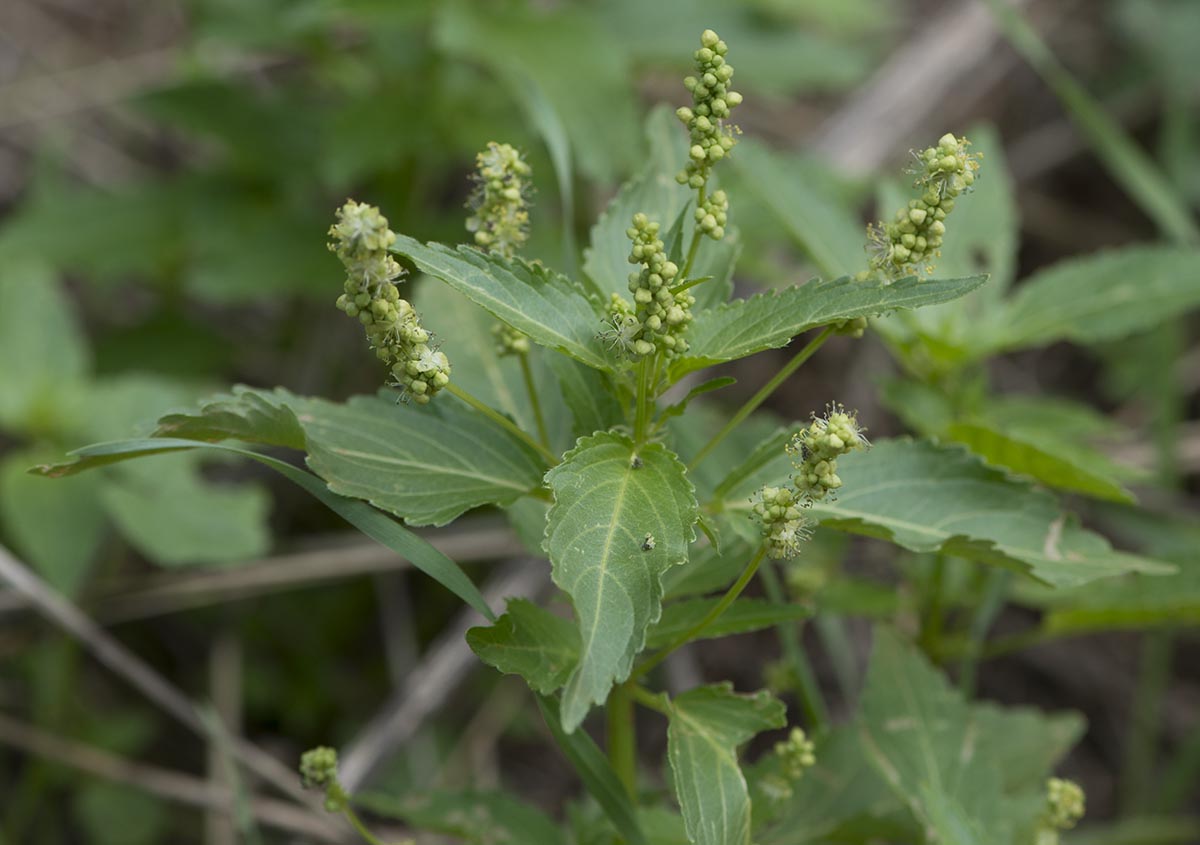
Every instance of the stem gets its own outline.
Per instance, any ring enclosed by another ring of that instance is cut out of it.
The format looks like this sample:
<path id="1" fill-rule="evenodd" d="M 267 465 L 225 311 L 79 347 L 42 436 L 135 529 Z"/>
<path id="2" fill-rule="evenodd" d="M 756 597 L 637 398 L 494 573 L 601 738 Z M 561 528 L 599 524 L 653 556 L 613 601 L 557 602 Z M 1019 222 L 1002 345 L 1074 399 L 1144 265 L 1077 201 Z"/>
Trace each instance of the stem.
<path id="1" fill-rule="evenodd" d="M 360 835 L 371 845 L 386 845 L 382 841 L 371 832 L 359 818 L 350 805 L 347 803 L 343 809 L 343 815 Z"/>
<path id="2" fill-rule="evenodd" d="M 638 377 L 634 431 L 635 442 L 640 446 L 644 441 L 648 414 L 649 384 L 651 362 L 648 357 L 642 357 L 638 365 Z"/>
<path id="3" fill-rule="evenodd" d="M 944 554 L 936 554 L 933 561 L 926 590 L 925 610 L 922 615 L 919 642 L 922 650 L 932 658 L 937 652 L 937 646 L 940 641 L 944 622 L 944 603 L 943 598 L 946 561 Z"/>
<path id="4" fill-rule="evenodd" d="M 688 467 L 689 472 L 694 471 L 701 461 L 710 453 L 778 388 L 790 376 L 813 355 L 834 332 L 834 326 L 828 326 L 802 349 L 765 385 L 742 406 L 729 421 L 700 451 L 692 460 Z"/>
<path id="5" fill-rule="evenodd" d="M 631 682 L 617 685 L 611 691 L 606 707 L 608 755 L 613 768 L 630 797 L 636 797 L 636 739 Z"/>
<path id="6" fill-rule="evenodd" d="M 525 385 L 530 401 L 539 435 L 540 442 L 549 449 L 550 441 L 541 405 L 527 354 L 523 353 L 518 355 Z"/>
<path id="7" fill-rule="evenodd" d="M 1168 630 L 1147 632 L 1143 636 L 1138 678 L 1135 690 L 1122 784 L 1120 805 L 1126 814 L 1133 814 L 1141 810 L 1149 803 L 1148 799 L 1154 791 L 1161 705 L 1170 682 L 1174 633 Z"/>
<path id="8" fill-rule="evenodd" d="M 664 704 L 660 696 L 656 695 L 643 687 L 635 685 L 631 687 L 632 696 L 636 702 L 647 708 L 655 711 L 669 717 L 672 713 L 669 704 Z"/>
<path id="9" fill-rule="evenodd" d="M 775 625 L 785 657 L 791 664 L 797 678 L 799 702 L 814 732 L 820 731 L 829 720 L 828 711 L 817 681 L 804 653 L 800 639 L 800 625 L 793 620 Z M 787 604 L 783 588 L 773 567 L 769 566 L 762 569 L 762 583 L 769 599 L 776 604 Z"/>
<path id="10" fill-rule="evenodd" d="M 446 386 L 445 390 L 455 396 L 505 429 L 546 458 L 551 466 L 557 465 L 560 461 L 550 450 L 535 440 L 509 419 L 464 390 L 452 382 Z"/>
<path id="11" fill-rule="evenodd" d="M 665 647 L 636 667 L 631 674 L 630 680 L 639 678 L 660 664 L 672 653 L 695 638 L 718 619 L 738 597 L 758 570 L 766 552 L 765 546 L 760 546 L 736 581 L 709 612 L 690 629 L 678 637 Z"/>
<path id="12" fill-rule="evenodd" d="M 959 688 L 968 699 L 974 695 L 978 663 L 987 634 L 1003 606 L 1013 574 L 1008 570 L 996 568 L 988 572 L 983 595 L 970 622 L 968 631 L 969 641 L 968 648 L 959 665 Z"/>
<path id="13" fill-rule="evenodd" d="M 698 224 L 694 229 L 685 262 L 681 275 L 682 279 L 686 280 L 690 274 L 699 245 L 703 234 Z M 706 185 L 702 185 L 698 190 L 697 208 L 703 205 L 706 195 Z"/>

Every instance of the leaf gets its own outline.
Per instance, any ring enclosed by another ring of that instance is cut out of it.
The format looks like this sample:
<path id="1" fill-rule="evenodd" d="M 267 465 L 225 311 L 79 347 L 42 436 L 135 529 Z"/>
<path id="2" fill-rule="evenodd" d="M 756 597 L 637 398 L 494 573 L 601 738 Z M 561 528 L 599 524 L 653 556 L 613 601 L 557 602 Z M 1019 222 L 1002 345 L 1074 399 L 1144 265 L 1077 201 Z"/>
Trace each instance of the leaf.
<path id="1" fill-rule="evenodd" d="M 699 639 L 712 639 L 761 630 L 785 621 L 804 619 L 812 615 L 811 608 L 798 604 L 779 605 L 762 599 L 740 598 L 700 634 Z M 720 598 L 697 598 L 671 604 L 664 607 L 662 617 L 648 632 L 646 644 L 647 648 L 660 648 L 666 646 L 688 631 L 705 617 L 719 602 Z"/>
<path id="2" fill-rule="evenodd" d="M 676 792 L 683 814 L 689 840 L 697 845 L 751 845 L 751 804 L 747 785 L 737 759 L 737 748 L 761 731 L 785 726 L 786 711 L 783 703 L 764 691 L 751 695 L 735 695 L 730 683 L 699 687 L 677 697 L 668 704 L 668 752 Z"/>
<path id="3" fill-rule="evenodd" d="M 255 460 L 275 470 L 303 488 L 368 536 L 397 553 L 461 598 L 488 619 L 493 621 L 494 615 L 475 586 L 458 565 L 423 539 L 366 503 L 335 494 L 317 477 L 277 459 L 228 445 L 172 438 L 147 438 L 137 440 L 100 444 L 70 453 L 73 461 L 35 468 L 38 474 L 56 478 L 142 456 L 200 448 L 220 450 Z"/>
<path id="4" fill-rule="evenodd" d="M 662 410 L 659 416 L 660 421 L 681 415 L 686 411 L 692 400 L 701 395 L 735 384 L 737 379 L 727 376 L 710 379 L 690 389 L 684 398 Z"/>
<path id="5" fill-rule="evenodd" d="M 731 302 L 696 314 L 688 339 L 690 346 L 689 354 L 672 365 L 672 375 L 676 379 L 688 372 L 787 345 L 793 337 L 813 328 L 856 317 L 871 316 L 895 309 L 920 307 L 950 300 L 976 289 L 986 281 L 986 277 L 979 276 L 962 279 L 925 280 L 909 277 L 890 283 L 880 280 L 859 281 L 846 277 L 831 281 L 813 280 L 806 284 Z"/>
<path id="6" fill-rule="evenodd" d="M 504 322 L 528 335 L 534 342 L 562 352 L 596 369 L 613 370 L 617 364 L 599 339 L 602 318 L 577 284 L 547 268 L 518 259 L 508 260 L 464 246 L 454 249 L 435 243 L 425 245 L 399 234 L 392 250 L 414 262 L 420 270 L 441 280 Z"/>
<path id="7" fill-rule="evenodd" d="M 281 388 L 268 392 L 236 384 L 230 394 L 219 394 L 201 403 L 198 411 L 169 414 L 161 418 L 154 433 L 155 437 L 172 437 L 213 442 L 230 439 L 301 450 L 305 448 L 305 432 L 294 411 L 304 409 L 305 401 Z"/>
<path id="8" fill-rule="evenodd" d="M 1091 464 L 1076 460 L 1051 446 L 1044 446 L 1012 431 L 1004 431 L 980 421 L 953 423 L 946 431 L 947 437 L 965 445 L 991 465 L 1034 478 L 1050 486 L 1112 501 L 1133 502 L 1133 495 L 1113 479 L 1090 469 Z"/>
<path id="9" fill-rule="evenodd" d="M 507 505 L 540 486 L 543 463 L 531 448 L 480 414 L 453 403 L 441 401 L 417 408 L 380 397 L 355 397 L 343 405 L 311 400 L 302 423 L 307 437 L 308 465 L 338 494 L 366 500 L 405 519 L 410 525 L 445 525 L 470 508 L 488 504 Z"/>
<path id="10" fill-rule="evenodd" d="M 503 673 L 521 675 L 536 692 L 550 694 L 564 685 L 577 664 L 580 651 L 579 631 L 571 620 L 562 618 L 524 599 L 510 599 L 505 613 L 492 626 L 470 628 L 466 635 L 467 642 L 479 658 Z"/>
<path id="11" fill-rule="evenodd" d="M 521 843 L 531 845 L 562 845 L 563 834 L 559 827 L 543 813 L 505 793 L 469 791 L 461 792 L 439 791 L 398 797 L 377 793 L 355 794 L 353 803 L 377 815 L 403 820 L 416 829 L 451 836 L 478 845 L 492 845 L 499 842 Z"/>
<path id="12" fill-rule="evenodd" d="M 842 201 L 813 179 L 799 159 L 773 151 L 761 143 L 750 140 L 740 143 L 731 159 L 733 167 L 757 200 L 766 205 L 809 257 L 820 273 L 831 278 L 853 275 L 866 267 L 865 227 Z"/>
<path id="13" fill-rule="evenodd" d="M 546 364 L 557 380 L 557 388 L 572 419 L 571 431 L 576 439 L 611 427 L 623 421 L 623 412 L 608 379 L 603 373 L 584 366 L 575 360 L 559 354 L 549 353 L 546 358 Z"/>
<path id="14" fill-rule="evenodd" d="M 635 178 L 625 183 L 592 227 L 583 269 L 606 302 L 613 292 L 629 298 L 628 279 L 632 266 L 629 261 L 631 243 L 626 233 L 635 214 L 641 212 L 661 225 L 664 243 L 677 220 L 680 224 L 678 242 L 682 251 L 690 242 L 695 228 L 694 216 L 685 212 L 696 193 L 675 181 L 675 175 L 683 169 L 687 159 L 687 133 L 670 109 L 659 107 L 652 111 L 647 120 L 646 129 L 650 153 L 645 166 Z M 712 280 L 694 290 L 697 312 L 728 299 L 732 292 L 731 276 L 740 248 L 731 232 L 720 242 L 702 238 L 691 273 L 692 277 L 713 276 Z"/>
<path id="15" fill-rule="evenodd" d="M 1020 801 L 1020 793 L 1041 790 L 1046 772 L 1066 751 L 1081 731 L 1078 720 L 1071 716 L 1048 719 L 1026 711 L 1003 711 L 989 705 L 973 709 L 917 652 L 889 632 L 879 628 L 862 698 L 860 735 L 869 761 L 928 831 L 927 838 L 958 845 L 1011 845 L 1014 831 L 1023 829 L 1041 809 L 1039 801 Z"/>
<path id="16" fill-rule="evenodd" d="M 17 431 L 26 431 L 43 427 L 51 421 L 41 418 L 57 391 L 84 375 L 91 363 L 82 328 L 75 317 L 73 308 L 48 266 L 32 261 L 17 261 L 0 271 L 0 359 L 4 364 L 0 371 L 0 426 Z"/>
<path id="17" fill-rule="evenodd" d="M 992 352 L 1043 345 L 1062 340 L 1088 344 L 1117 339 L 1147 329 L 1200 305 L 1200 250 L 1167 247 L 1143 246 L 1093 254 L 1060 262 L 1033 275 L 1021 285 L 1005 307 L 996 316 L 990 329 Z"/>
<path id="18" fill-rule="evenodd" d="M 987 466 L 960 447 L 899 439 L 877 442 L 870 451 L 840 458 L 838 473 L 844 484 L 836 499 L 817 502 L 810 512 L 824 526 L 883 539 L 917 552 L 940 552 L 1015 569 L 1054 586 L 1070 586 L 1131 571 L 1159 574 L 1172 570 L 1156 562 L 1112 549 L 1104 538 L 1077 526 L 1050 496 Z M 763 484 L 781 484 L 792 472 L 791 461 L 783 450 L 787 437 L 781 433 L 755 453 L 760 459 L 774 450 L 776 457 L 752 472 L 738 471 L 743 480 L 724 492 L 725 509 L 737 514 L 749 511 L 748 497 Z"/>
<path id="19" fill-rule="evenodd" d="M 566 732 L 563 727 L 563 717 L 556 699 L 539 695 L 537 699 L 543 719 L 558 745 L 573 766 L 588 790 L 628 845 L 647 845 L 635 808 L 627 792 L 604 755 L 585 731 Z"/>
<path id="20" fill-rule="evenodd" d="M 552 562 L 554 582 L 572 598 L 581 634 L 581 657 L 564 690 L 562 710 L 563 728 L 574 732 L 592 705 L 605 699 L 612 684 L 628 677 L 634 657 L 644 646 L 647 628 L 660 617 L 663 572 L 686 561 L 699 513 L 693 488 L 679 459 L 660 444 L 652 443 L 637 451 L 631 439 L 611 432 L 583 438 L 545 478 L 556 498 L 548 516 L 544 547 Z M 644 548 L 647 535 L 654 539 L 653 548 Z"/>

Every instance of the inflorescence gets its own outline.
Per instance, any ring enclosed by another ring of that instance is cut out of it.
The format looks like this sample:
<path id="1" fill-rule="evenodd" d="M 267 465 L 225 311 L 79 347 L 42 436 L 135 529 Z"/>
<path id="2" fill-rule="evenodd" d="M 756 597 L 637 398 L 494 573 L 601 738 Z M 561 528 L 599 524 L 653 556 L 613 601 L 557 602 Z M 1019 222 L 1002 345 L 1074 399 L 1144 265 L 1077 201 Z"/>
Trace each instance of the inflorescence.
<path id="1" fill-rule="evenodd" d="M 485 150 L 477 155 L 475 172 L 473 176 L 475 186 L 467 203 L 472 212 L 466 222 L 467 229 L 474 234 L 474 240 L 479 247 L 507 258 L 512 258 L 527 240 L 529 219 L 528 202 L 531 189 L 531 169 L 515 148 L 507 144 L 489 142 Z"/>
<path id="2" fill-rule="evenodd" d="M 938 145 L 913 154 L 915 162 L 913 171 L 917 176 L 912 186 L 921 189 L 921 195 L 909 201 L 906 207 L 899 210 L 893 222 L 868 226 L 868 246 L 871 270 L 888 278 L 894 278 L 932 270 L 932 260 L 940 254 L 939 249 L 943 241 L 946 217 L 953 210 L 957 197 L 972 190 L 980 164 L 980 156 L 969 152 L 970 141 L 948 133 L 938 140 Z"/>
<path id="3" fill-rule="evenodd" d="M 342 812 L 348 804 L 348 796 L 338 781 L 338 755 L 334 748 L 320 746 L 305 752 L 301 757 L 300 767 L 301 781 L 304 789 L 325 790 L 325 809 L 329 812 Z"/>
<path id="4" fill-rule="evenodd" d="M 725 122 L 733 108 L 742 102 L 741 94 L 730 89 L 729 85 L 735 70 L 726 60 L 727 46 L 712 29 L 704 31 L 701 37 L 701 48 L 694 52 L 697 75 L 685 77 L 684 85 L 693 95 L 693 107 L 681 107 L 676 113 L 681 122 L 690 130 L 689 159 L 685 169 L 677 175 L 676 180 L 698 190 L 707 184 L 713 164 L 723 159 L 735 146 L 734 128 Z"/>
<path id="5" fill-rule="evenodd" d="M 787 448 L 793 456 L 796 471 L 792 478 L 794 487 L 765 486 L 752 497 L 752 516 L 759 522 L 767 556 L 773 559 L 789 559 L 797 556 L 803 543 L 811 534 L 809 523 L 802 510 L 841 487 L 843 481 L 836 475 L 838 457 L 853 451 L 865 448 L 869 445 L 854 415 L 838 404 L 831 404 L 823 417 L 814 417 L 809 425 L 794 435 Z"/>
<path id="6" fill-rule="evenodd" d="M 642 357 L 661 352 L 669 356 L 685 353 L 689 347 L 682 335 L 692 319 L 691 309 L 696 299 L 686 290 L 672 292 L 672 283 L 677 281 L 679 267 L 667 258 L 663 242 L 658 236 L 661 225 L 638 212 L 626 234 L 633 242 L 629 262 L 641 265 L 641 269 L 629 275 L 629 288 L 634 300 L 633 305 L 614 293 L 608 307 L 610 328 L 601 335 L 613 345 L 636 357 Z"/>
<path id="7" fill-rule="evenodd" d="M 430 346 L 431 336 L 421 325 L 417 314 L 409 302 L 401 298 L 395 282 L 404 273 L 387 249 L 396 239 L 386 220 L 376 207 L 348 200 L 337 212 L 337 221 L 328 232 L 332 238 L 329 247 L 341 260 L 347 272 L 343 293 L 335 304 L 349 316 L 358 318 L 364 327 L 371 346 L 380 360 L 389 366 L 396 386 L 400 388 L 403 396 L 423 404 L 449 383 L 450 365 L 445 355 Z"/>

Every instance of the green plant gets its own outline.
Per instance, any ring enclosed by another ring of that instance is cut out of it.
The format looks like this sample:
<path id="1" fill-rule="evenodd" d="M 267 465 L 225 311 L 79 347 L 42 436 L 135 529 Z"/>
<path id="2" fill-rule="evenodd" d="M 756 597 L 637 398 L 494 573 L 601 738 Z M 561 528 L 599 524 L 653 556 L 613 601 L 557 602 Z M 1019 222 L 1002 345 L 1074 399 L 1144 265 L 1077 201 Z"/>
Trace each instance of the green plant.
<path id="1" fill-rule="evenodd" d="M 835 335 L 861 336 L 868 318 L 900 312 L 876 322 L 928 394 L 955 399 L 963 359 L 937 359 L 913 310 L 950 302 L 980 289 L 987 277 L 923 278 L 943 239 L 955 238 L 949 216 L 975 181 L 978 159 L 951 133 L 918 155 L 913 197 L 898 201 L 895 221 L 870 228 L 871 255 L 839 277 L 732 300 L 732 275 L 739 251 L 736 193 L 716 186 L 725 162 L 739 159 L 729 113 L 739 104 L 725 42 L 706 30 L 687 87 L 694 101 L 675 113 L 689 137 L 654 130 L 646 169 L 623 188 L 594 227 L 579 279 L 516 255 L 525 241 L 527 166 L 509 146 L 493 145 L 483 155 L 469 227 L 475 245 L 451 247 L 394 234 L 376 207 L 350 201 L 340 209 L 331 244 L 347 273 L 338 308 L 363 324 L 369 343 L 399 390 L 342 403 L 241 387 L 191 412 L 164 417 L 152 438 L 90 446 L 45 474 L 61 475 L 142 455 L 207 447 L 240 452 L 225 439 L 303 452 L 311 474 L 258 454 L 467 601 L 492 623 L 467 633 L 482 661 L 527 681 L 555 738 L 604 814 L 583 807 L 571 820 L 577 840 L 711 843 L 912 840 L 964 843 L 1050 843 L 1079 817 L 1081 797 L 1049 773 L 1080 732 L 1079 719 L 970 703 L 929 662 L 950 650 L 933 600 L 923 615 L 918 649 L 881 625 L 858 709 L 851 723 L 833 725 L 796 634 L 797 622 L 823 606 L 803 568 L 812 529 L 867 535 L 934 557 L 932 581 L 951 558 L 1015 570 L 1049 586 L 1075 588 L 1099 578 L 1169 569 L 1124 552 L 1064 516 L 1055 498 L 963 449 L 937 440 L 881 440 L 868 449 L 859 419 L 836 403 L 804 425 L 778 425 L 756 410 Z M 518 531 L 538 537 L 573 619 L 519 598 L 497 619 L 463 570 L 401 524 L 439 527 L 482 505 L 505 508 Z M 805 723 L 744 768 L 737 750 L 759 733 L 789 727 L 785 703 L 772 692 L 738 693 L 726 682 L 669 695 L 660 691 L 656 667 L 689 642 L 770 628 L 778 629 L 786 661 L 775 692 L 797 696 Z M 537 814 L 488 812 L 473 822 L 451 808 L 493 806 L 473 796 L 437 796 L 423 801 L 347 795 L 337 778 L 335 757 L 325 748 L 304 758 L 304 778 L 362 830 L 352 804 L 479 841 L 501 817 L 513 820 L 512 838 L 557 840 L 563 835 Z M 721 426 L 694 399 L 732 384 L 729 377 L 694 383 L 695 372 L 781 347 L 809 330 L 813 337 Z M 666 717 L 668 769 L 641 769 L 633 714 L 637 705 Z M 397 255 L 428 277 L 411 302 L 402 298 Z M 606 757 L 581 727 L 596 706 L 606 709 Z M 945 418 L 931 411 L 910 414 L 919 430 Z M 760 573 L 766 600 L 741 595 Z M 780 576 L 790 589 L 814 601 L 788 601 Z M 997 349 L 1012 335 L 983 335 Z M 1017 329 L 1041 337 L 1033 319 Z M 492 361 L 494 335 L 506 357 Z"/>

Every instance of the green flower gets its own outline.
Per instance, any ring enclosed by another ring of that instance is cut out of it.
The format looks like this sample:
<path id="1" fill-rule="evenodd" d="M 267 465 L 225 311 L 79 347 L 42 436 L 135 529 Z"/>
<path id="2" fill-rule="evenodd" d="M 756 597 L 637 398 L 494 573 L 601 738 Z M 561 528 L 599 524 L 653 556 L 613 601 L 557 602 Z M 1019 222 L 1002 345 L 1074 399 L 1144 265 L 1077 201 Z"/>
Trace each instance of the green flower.
<path id="1" fill-rule="evenodd" d="M 677 181 L 696 189 L 704 187 L 708 182 L 712 166 L 727 156 L 735 145 L 734 128 L 726 123 L 732 109 L 742 102 L 742 95 L 729 87 L 735 69 L 726 60 L 727 46 L 713 30 L 705 30 L 701 37 L 701 48 L 694 53 L 696 75 L 685 77 L 684 85 L 692 93 L 693 106 L 677 109 L 677 116 L 690 132 L 689 159 L 685 169 L 677 175 Z"/>
<path id="2" fill-rule="evenodd" d="M 495 344 L 496 355 L 503 357 L 513 355 L 524 355 L 530 352 L 531 347 L 529 337 L 522 332 L 504 323 L 496 322 L 491 329 Z"/>
<path id="3" fill-rule="evenodd" d="M 796 727 L 791 730 L 787 739 L 776 743 L 773 750 L 781 764 L 782 774 L 789 780 L 794 783 L 801 779 L 806 770 L 814 766 L 816 761 L 814 744 L 800 727 Z"/>
<path id="4" fill-rule="evenodd" d="M 819 500 L 842 486 L 842 480 L 836 475 L 838 457 L 853 451 L 865 448 L 869 445 L 854 415 L 846 412 L 842 406 L 834 404 L 829 406 L 824 417 L 814 417 L 810 424 L 795 435 L 789 445 L 789 451 L 799 459 L 795 461 L 796 473 L 793 478 L 798 490 L 805 496 L 814 501 Z"/>
<path id="5" fill-rule="evenodd" d="M 752 515 L 760 524 L 767 556 L 777 560 L 790 559 L 799 556 L 802 546 L 811 536 L 809 522 L 802 512 L 803 503 L 795 491 L 787 487 L 764 486 L 752 498 Z"/>
<path id="6" fill-rule="evenodd" d="M 1085 814 L 1085 796 L 1081 787 L 1073 781 L 1057 778 L 1050 778 L 1047 782 L 1047 802 L 1044 818 L 1045 824 L 1058 830 L 1072 829 Z"/>
<path id="7" fill-rule="evenodd" d="M 671 289 L 680 269 L 667 259 L 663 242 L 658 236 L 660 225 L 638 212 L 626 234 L 633 242 L 629 262 L 642 265 L 640 271 L 629 274 L 629 289 L 633 296 L 633 320 L 628 320 L 628 306 L 623 299 L 615 296 L 609 307 L 610 319 L 616 340 L 627 353 L 640 357 L 660 352 L 670 356 L 687 352 L 688 344 L 682 336 L 692 319 L 691 308 L 696 299 L 685 290 L 675 293 Z"/>
<path id="8" fill-rule="evenodd" d="M 307 751 L 301 756 L 300 769 L 302 785 L 308 789 L 323 789 L 337 782 L 338 755 L 335 749 L 328 747 L 320 746 Z"/>
<path id="9" fill-rule="evenodd" d="M 473 178 L 475 185 L 467 204 L 473 213 L 466 221 L 467 230 L 474 234 L 475 243 L 485 250 L 510 258 L 523 246 L 528 236 L 528 199 L 531 189 L 531 169 L 516 149 L 509 145 L 489 142 L 485 150 L 477 154 L 477 168 Z"/>

